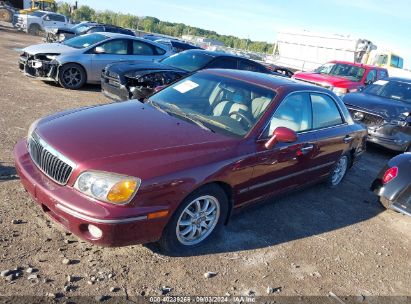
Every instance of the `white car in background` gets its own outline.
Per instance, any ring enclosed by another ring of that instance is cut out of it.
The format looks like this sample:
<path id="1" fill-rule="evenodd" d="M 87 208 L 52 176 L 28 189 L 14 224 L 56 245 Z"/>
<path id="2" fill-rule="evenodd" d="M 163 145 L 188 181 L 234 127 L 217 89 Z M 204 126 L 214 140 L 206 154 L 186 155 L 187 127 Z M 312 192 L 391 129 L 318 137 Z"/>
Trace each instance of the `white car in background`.
<path id="1" fill-rule="evenodd" d="M 33 35 L 37 35 L 49 27 L 63 27 L 67 28 L 72 26 L 67 17 L 64 15 L 52 12 L 42 11 L 36 11 L 29 14 L 21 14 L 17 15 L 16 22 L 14 26 L 19 30 L 21 30 Z"/>

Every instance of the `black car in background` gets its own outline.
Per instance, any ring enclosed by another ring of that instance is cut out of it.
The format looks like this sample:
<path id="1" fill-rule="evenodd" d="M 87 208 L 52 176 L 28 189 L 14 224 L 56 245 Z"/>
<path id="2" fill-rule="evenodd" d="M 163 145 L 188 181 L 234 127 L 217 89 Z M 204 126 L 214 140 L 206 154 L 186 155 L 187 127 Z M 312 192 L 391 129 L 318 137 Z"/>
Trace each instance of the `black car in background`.
<path id="1" fill-rule="evenodd" d="M 354 120 L 367 126 L 368 130 L 368 141 L 395 151 L 411 151 L 411 79 L 391 77 L 383 80 L 379 80 L 368 86 L 360 92 L 348 94 L 344 96 L 343 100 L 350 112 Z"/>
<path id="2" fill-rule="evenodd" d="M 187 50 L 164 59 L 159 62 L 142 63 L 130 62 L 122 62 L 110 64 L 102 71 L 101 80 L 102 92 L 107 97 L 119 101 L 134 99 L 142 100 L 152 94 L 155 88 L 169 84 L 187 75 L 199 70 L 212 68 L 245 70 L 281 76 L 283 75 L 271 71 L 264 66 L 251 60 L 230 54 L 201 50 Z"/>
<path id="3" fill-rule="evenodd" d="M 372 184 L 371 190 L 380 197 L 380 201 L 386 209 L 392 209 L 407 215 L 411 216 L 411 153 L 403 153 L 391 159 L 385 167 L 380 172 Z"/>
<path id="4" fill-rule="evenodd" d="M 45 42 L 61 42 L 76 36 L 97 32 L 108 32 L 124 34 L 128 35 L 135 36 L 135 33 L 131 30 L 116 26 L 91 22 L 82 22 L 70 28 L 52 28 L 46 29 L 45 36 Z"/>
<path id="5" fill-rule="evenodd" d="M 157 43 L 159 43 L 168 46 L 173 52 L 178 53 L 186 50 L 195 49 L 203 49 L 201 48 L 196 46 L 179 40 L 169 39 L 160 39 L 156 40 L 153 40 Z"/>

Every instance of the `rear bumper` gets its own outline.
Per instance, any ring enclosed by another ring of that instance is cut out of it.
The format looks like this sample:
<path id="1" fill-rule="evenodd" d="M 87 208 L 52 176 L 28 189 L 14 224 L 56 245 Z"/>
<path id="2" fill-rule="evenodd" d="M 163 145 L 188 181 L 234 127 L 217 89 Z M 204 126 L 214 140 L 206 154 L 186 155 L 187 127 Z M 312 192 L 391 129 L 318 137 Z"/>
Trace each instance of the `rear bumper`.
<path id="1" fill-rule="evenodd" d="M 41 207 L 44 212 L 54 220 L 62 225 L 63 227 L 84 240 L 103 246 L 122 246 L 134 244 L 147 243 L 155 241 L 161 237 L 162 231 L 167 222 L 166 218 L 151 220 L 147 220 L 147 214 L 158 209 L 149 210 L 147 207 L 143 208 L 129 207 L 111 205 L 97 202 L 88 198 L 69 186 L 61 186 L 55 183 L 43 174 L 35 165 L 32 161 L 27 150 L 26 141 L 22 140 L 16 144 L 13 153 L 17 172 L 24 187 Z M 90 233 L 88 228 L 90 224 L 97 227 L 102 231 L 102 236 L 97 238 Z"/>
<path id="2" fill-rule="evenodd" d="M 391 209 L 406 215 L 411 216 L 411 186 L 404 190 L 393 188 L 395 189 L 388 189 L 382 184 L 381 179 L 377 178 L 372 184 L 371 189 L 374 193 L 380 197 L 380 200 L 384 207 L 388 209 Z"/>

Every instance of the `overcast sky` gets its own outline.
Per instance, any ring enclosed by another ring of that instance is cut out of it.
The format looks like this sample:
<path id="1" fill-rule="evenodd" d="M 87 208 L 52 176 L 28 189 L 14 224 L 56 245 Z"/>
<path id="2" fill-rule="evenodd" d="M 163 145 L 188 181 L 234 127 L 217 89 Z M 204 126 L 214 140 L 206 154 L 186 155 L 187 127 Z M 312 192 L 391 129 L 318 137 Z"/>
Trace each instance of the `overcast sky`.
<path id="1" fill-rule="evenodd" d="M 249 39 L 271 42 L 276 42 L 276 31 L 287 29 L 307 30 L 335 34 L 347 34 L 357 38 L 369 39 L 380 48 L 391 49 L 404 57 L 406 68 L 411 68 L 411 0 L 343 0 L 247 0 L 138 0 L 78 0 L 80 5 L 85 4 L 99 10 L 107 9 L 119 12 L 134 14 L 140 16 L 153 16 L 165 21 L 180 22 L 185 24 L 215 31 L 221 34 L 227 34 Z"/>

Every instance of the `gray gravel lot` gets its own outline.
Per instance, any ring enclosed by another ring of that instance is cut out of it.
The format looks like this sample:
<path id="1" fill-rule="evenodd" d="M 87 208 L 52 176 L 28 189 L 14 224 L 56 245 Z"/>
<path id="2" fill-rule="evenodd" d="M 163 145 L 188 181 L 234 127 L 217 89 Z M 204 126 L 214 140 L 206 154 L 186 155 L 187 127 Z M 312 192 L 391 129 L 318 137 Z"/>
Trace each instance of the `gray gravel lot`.
<path id="1" fill-rule="evenodd" d="M 244 295 L 253 291 L 256 295 L 266 295 L 268 286 L 278 295 L 327 295 L 331 292 L 339 296 L 411 295 L 411 218 L 384 209 L 368 188 L 378 171 L 394 154 L 372 146 L 360 162 L 351 170 L 341 186 L 332 190 L 322 184 L 265 202 L 258 206 L 246 209 L 236 215 L 226 228 L 217 242 L 203 249 L 195 256 L 180 258 L 167 257 L 139 245 L 120 248 L 101 248 L 82 241 L 67 233 L 57 224 L 49 220 L 24 190 L 15 174 L 12 157 L 12 149 L 17 140 L 25 136 L 30 123 L 40 117 L 65 109 L 109 102 L 100 92 L 99 86 L 87 86 L 81 91 L 70 91 L 25 77 L 18 70 L 17 64 L 19 49 L 42 40 L 38 37 L 31 37 L 0 25 L 0 256 L 0 271 L 21 267 L 20 277 L 0 277 L 0 295 L 57 295 L 65 299 L 77 296 L 115 296 L 160 295 L 160 287 L 171 287 L 170 295 Z M 206 279 L 204 275 L 207 271 L 216 272 L 215 276 Z M 68 265 L 62 264 L 65 258 L 72 260 Z"/>

